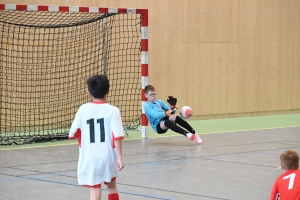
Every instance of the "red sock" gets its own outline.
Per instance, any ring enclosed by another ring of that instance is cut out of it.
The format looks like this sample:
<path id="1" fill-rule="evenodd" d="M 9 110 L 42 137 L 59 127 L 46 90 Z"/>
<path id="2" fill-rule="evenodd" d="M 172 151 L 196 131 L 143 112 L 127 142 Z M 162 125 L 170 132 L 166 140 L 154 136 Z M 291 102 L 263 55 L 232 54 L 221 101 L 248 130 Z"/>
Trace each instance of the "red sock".
<path id="1" fill-rule="evenodd" d="M 115 194 L 109 194 L 108 196 L 108 200 L 119 200 L 119 196 L 118 193 L 113 193 Z"/>

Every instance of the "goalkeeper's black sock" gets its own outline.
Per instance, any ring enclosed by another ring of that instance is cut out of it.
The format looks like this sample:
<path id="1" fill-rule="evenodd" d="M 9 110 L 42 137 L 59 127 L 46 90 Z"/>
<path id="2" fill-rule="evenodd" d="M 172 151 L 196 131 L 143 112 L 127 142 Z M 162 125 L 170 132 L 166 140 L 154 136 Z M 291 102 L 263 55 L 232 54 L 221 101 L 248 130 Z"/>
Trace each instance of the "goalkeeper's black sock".
<path id="1" fill-rule="evenodd" d="M 191 133 L 195 134 L 195 130 L 184 120 L 180 117 L 178 116 L 176 116 L 175 122 L 178 123 L 178 124 L 186 129 Z"/>
<path id="2" fill-rule="evenodd" d="M 183 135 L 186 136 L 186 134 L 189 132 L 185 130 L 175 124 L 171 121 L 169 120 L 165 120 L 164 123 L 165 126 L 169 128 L 173 131 Z"/>

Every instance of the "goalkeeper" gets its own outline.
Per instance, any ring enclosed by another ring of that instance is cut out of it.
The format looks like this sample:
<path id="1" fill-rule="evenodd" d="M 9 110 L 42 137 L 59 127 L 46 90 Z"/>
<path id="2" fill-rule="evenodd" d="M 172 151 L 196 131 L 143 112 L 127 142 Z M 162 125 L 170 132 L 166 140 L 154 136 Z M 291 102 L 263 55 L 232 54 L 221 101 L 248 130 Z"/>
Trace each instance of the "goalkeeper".
<path id="1" fill-rule="evenodd" d="M 189 140 L 194 141 L 199 144 L 201 144 L 202 140 L 192 127 L 184 120 L 181 117 L 174 115 L 178 107 L 177 103 L 177 99 L 169 95 L 168 103 L 171 105 L 169 107 L 164 101 L 160 100 L 156 100 L 156 94 L 155 88 L 151 85 L 149 85 L 144 88 L 145 96 L 148 100 L 144 105 L 145 112 L 148 119 L 154 131 L 160 134 L 166 133 L 169 128 L 173 131 L 186 136 Z"/>

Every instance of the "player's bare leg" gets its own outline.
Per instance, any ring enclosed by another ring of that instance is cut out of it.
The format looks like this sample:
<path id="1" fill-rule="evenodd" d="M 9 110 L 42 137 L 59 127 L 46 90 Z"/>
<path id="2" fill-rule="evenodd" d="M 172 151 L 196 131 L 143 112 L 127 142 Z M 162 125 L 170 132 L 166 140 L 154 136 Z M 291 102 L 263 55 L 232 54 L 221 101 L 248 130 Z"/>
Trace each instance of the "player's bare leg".
<path id="1" fill-rule="evenodd" d="M 163 122 L 160 122 L 160 127 L 163 131 L 164 130 L 170 129 L 165 125 L 165 121 L 161 121 Z"/>
<path id="2" fill-rule="evenodd" d="M 107 185 L 108 196 L 108 200 L 119 200 L 119 197 L 117 189 L 116 180 L 115 178 L 114 180 L 113 180 L 109 183 Z"/>
<path id="3" fill-rule="evenodd" d="M 173 122 L 174 123 L 175 123 L 176 117 L 177 116 L 173 115 L 169 117 L 169 120 Z"/>
<path id="4" fill-rule="evenodd" d="M 101 198 L 101 188 L 90 188 L 90 200 L 100 200 Z"/>

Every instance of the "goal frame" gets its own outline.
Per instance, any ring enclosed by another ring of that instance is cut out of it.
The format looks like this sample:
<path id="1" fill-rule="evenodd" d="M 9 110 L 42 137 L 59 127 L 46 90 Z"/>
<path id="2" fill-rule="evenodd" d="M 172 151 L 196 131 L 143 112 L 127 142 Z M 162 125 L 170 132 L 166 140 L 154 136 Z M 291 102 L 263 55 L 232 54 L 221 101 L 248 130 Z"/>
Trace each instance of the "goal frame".
<path id="1" fill-rule="evenodd" d="M 32 5 L 10 4 L 0 4 L 0 10 L 7 10 L 26 11 L 30 11 L 53 12 L 79 12 L 102 13 L 107 13 L 130 14 L 139 14 L 141 17 L 141 103 L 142 109 L 141 119 L 142 133 L 141 138 L 148 138 L 148 120 L 145 113 L 144 105 L 147 100 L 145 96 L 144 89 L 148 84 L 148 9 L 124 8 L 114 8 L 96 7 L 74 6 L 66 6 L 44 5 Z"/>

